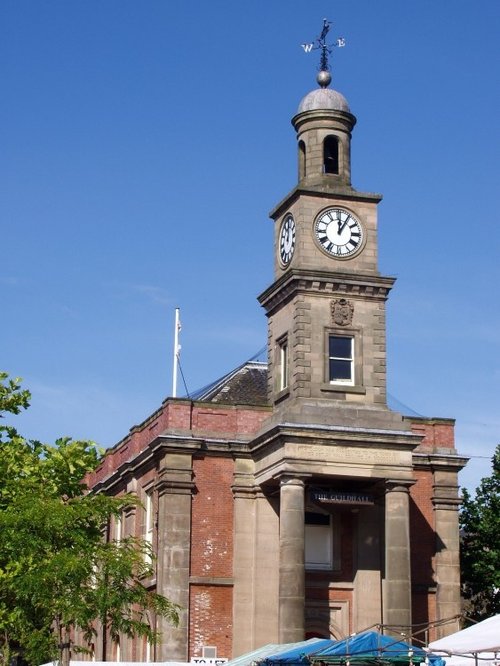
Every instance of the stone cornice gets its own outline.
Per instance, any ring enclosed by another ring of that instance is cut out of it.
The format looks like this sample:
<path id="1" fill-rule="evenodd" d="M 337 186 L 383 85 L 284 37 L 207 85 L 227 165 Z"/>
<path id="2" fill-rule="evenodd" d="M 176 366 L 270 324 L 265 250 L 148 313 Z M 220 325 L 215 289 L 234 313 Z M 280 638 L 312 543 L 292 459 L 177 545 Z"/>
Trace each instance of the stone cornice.
<path id="1" fill-rule="evenodd" d="M 469 459 L 456 453 L 450 452 L 431 453 L 413 452 L 413 458 L 414 466 L 422 468 L 430 468 L 434 471 L 437 470 L 457 472 L 464 468 Z"/>
<path id="2" fill-rule="evenodd" d="M 300 112 L 293 116 L 291 123 L 296 130 L 299 130 L 304 123 L 309 123 L 315 120 L 323 120 L 336 121 L 345 124 L 351 129 L 356 125 L 356 118 L 352 113 L 338 109 L 308 109 Z"/>
<path id="3" fill-rule="evenodd" d="M 391 430 L 344 426 L 290 423 L 282 423 L 261 434 L 250 443 L 250 447 L 253 452 L 266 447 L 280 440 L 286 439 L 286 441 L 291 443 L 295 442 L 300 443 L 305 439 L 312 444 L 327 444 L 333 442 L 344 445 L 365 447 L 367 446 L 376 447 L 384 444 L 394 450 L 405 450 L 412 451 L 421 442 L 421 436 L 406 430 Z"/>
<path id="4" fill-rule="evenodd" d="M 424 454 L 419 452 L 412 455 L 415 469 L 426 469 L 434 474 L 437 472 L 444 472 L 444 475 L 439 475 L 434 477 L 433 494 L 431 499 L 434 510 L 451 511 L 457 512 L 461 504 L 461 500 L 459 496 L 459 487 L 456 481 L 456 475 L 466 464 L 469 459 L 452 452 L 446 453 L 434 453 Z M 448 473 L 452 473 L 451 477 Z"/>
<path id="5" fill-rule="evenodd" d="M 251 444 L 256 463 L 255 480 L 261 485 L 275 482 L 279 475 L 300 476 L 304 474 L 316 476 L 325 474 L 355 476 L 359 473 L 366 478 L 392 478 L 400 483 L 413 482 L 413 471 L 411 453 L 421 440 L 421 436 L 407 431 L 362 427 L 334 426 L 281 423 L 260 434 Z"/>
<path id="6" fill-rule="evenodd" d="M 257 298 L 269 313 L 274 310 L 297 293 L 312 293 L 324 296 L 348 296 L 352 298 L 374 299 L 380 301 L 386 301 L 396 278 L 369 274 L 357 274 L 301 269 L 290 269 L 276 281 Z"/>
<path id="7" fill-rule="evenodd" d="M 431 499 L 433 506 L 434 510 L 454 511 L 458 511 L 462 502 L 461 498 L 450 498 L 432 497 Z"/>
<path id="8" fill-rule="evenodd" d="M 253 500 L 263 496 L 263 492 L 259 486 L 234 483 L 231 487 L 232 492 L 235 499 L 244 499 Z"/>
<path id="9" fill-rule="evenodd" d="M 382 430 L 358 427 L 317 425 L 294 423 L 282 423 L 261 434 L 251 441 L 236 440 L 231 438 L 205 438 L 176 434 L 164 434 L 159 436 L 134 457 L 124 462 L 107 476 L 92 487 L 94 492 L 112 491 L 139 472 L 141 467 L 154 463 L 166 451 L 183 453 L 191 455 L 201 451 L 217 455 L 222 455 L 250 457 L 279 441 L 302 443 L 305 439 L 312 444 L 340 445 L 352 447 L 378 447 L 382 445 L 396 451 L 413 450 L 421 440 L 421 435 L 404 430 Z M 466 464 L 467 459 L 457 455 L 431 454 L 413 453 L 414 466 L 457 471 Z M 236 483 L 233 487 L 234 494 L 248 496 L 256 491 L 250 487 Z M 184 490 L 190 492 L 190 483 Z"/>
<path id="10" fill-rule="evenodd" d="M 160 479 L 155 486 L 155 488 L 160 496 L 165 494 L 186 495 L 192 495 L 196 488 L 196 484 L 192 481 L 185 480 L 165 479 L 160 478 Z"/>
<path id="11" fill-rule="evenodd" d="M 231 438 L 206 438 L 175 434 L 162 434 L 149 443 L 139 454 L 124 462 L 103 479 L 93 485 L 91 489 L 95 492 L 109 491 L 138 473 L 141 467 L 156 461 L 159 456 L 167 451 L 191 454 L 202 451 L 220 455 L 245 455 L 249 452 L 248 442 Z"/>
<path id="12" fill-rule="evenodd" d="M 406 421 L 417 424 L 430 425 L 432 426 L 437 425 L 454 425 L 457 419 L 446 417 L 428 417 L 413 415 L 403 415 L 403 419 Z"/>
<path id="13" fill-rule="evenodd" d="M 189 465 L 177 465 L 165 467 L 161 469 L 155 486 L 159 496 L 166 494 L 189 495 L 195 492 L 196 486 L 193 480 L 192 457 L 188 453 L 188 460 L 184 461 L 186 464 L 189 460 Z"/>
<path id="14" fill-rule="evenodd" d="M 330 199 L 334 200 L 357 201 L 362 202 L 379 203 L 382 199 L 382 195 L 377 193 L 370 193 L 360 192 L 349 186 L 335 181 L 327 176 L 324 176 L 317 181 L 308 183 L 301 182 L 284 197 L 271 211 L 268 215 L 274 220 L 283 213 L 301 196 L 309 196 L 316 197 L 326 200 Z"/>

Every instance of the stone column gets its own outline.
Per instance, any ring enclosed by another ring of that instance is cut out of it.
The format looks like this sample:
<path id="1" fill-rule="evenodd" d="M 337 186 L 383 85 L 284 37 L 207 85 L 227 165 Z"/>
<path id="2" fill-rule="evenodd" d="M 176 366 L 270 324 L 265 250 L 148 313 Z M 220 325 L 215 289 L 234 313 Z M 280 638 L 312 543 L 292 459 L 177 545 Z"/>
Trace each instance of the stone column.
<path id="1" fill-rule="evenodd" d="M 383 608 L 384 613 L 383 623 L 387 625 L 411 628 L 411 583 L 409 523 L 409 491 L 408 484 L 404 482 L 387 480 L 386 484 L 385 507 L 385 574 Z"/>
<path id="2" fill-rule="evenodd" d="M 433 499 L 435 522 L 436 541 L 435 572 L 437 586 L 436 599 L 436 610 L 437 620 L 448 619 L 460 614 L 461 610 L 460 589 L 459 529 L 458 511 L 460 503 L 456 469 L 450 470 L 438 470 L 434 471 L 434 490 Z M 440 638 L 450 634 L 450 624 L 436 627 L 436 637 Z"/>
<path id="3" fill-rule="evenodd" d="M 190 454 L 167 453 L 163 460 L 156 488 L 158 492 L 158 534 L 157 589 L 159 593 L 181 606 L 179 626 L 175 627 L 164 620 L 159 619 L 159 628 L 162 634 L 160 643 L 156 649 L 156 661 L 171 661 L 188 662 L 188 624 L 191 514 L 192 493 L 195 486 L 192 480 L 192 458 Z"/>
<path id="4" fill-rule="evenodd" d="M 304 481 L 299 478 L 287 475 L 280 478 L 280 521 L 279 544 L 279 639 L 280 643 L 298 642 L 304 640 L 305 622 L 304 618 L 305 594 L 305 537 L 304 514 Z"/>

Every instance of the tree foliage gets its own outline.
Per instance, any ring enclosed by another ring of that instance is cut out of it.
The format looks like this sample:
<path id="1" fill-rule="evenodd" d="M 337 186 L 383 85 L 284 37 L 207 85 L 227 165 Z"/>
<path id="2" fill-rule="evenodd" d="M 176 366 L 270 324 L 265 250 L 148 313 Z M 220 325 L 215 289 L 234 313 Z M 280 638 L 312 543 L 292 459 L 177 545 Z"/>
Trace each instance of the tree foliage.
<path id="1" fill-rule="evenodd" d="M 81 480 L 100 463 L 102 452 L 91 442 L 60 438 L 53 446 L 25 439 L 10 425 L 0 425 L 0 664 L 8 664 L 14 654 L 21 653 L 28 662 L 39 663 L 59 657 L 66 663 L 69 658 L 69 645 L 74 643 L 77 629 L 87 642 L 91 642 L 99 624 L 112 639 L 120 635 L 143 636 L 153 644 L 159 638 L 150 621 L 151 614 L 166 617 L 173 623 L 178 622 L 178 607 L 162 596 L 148 590 L 141 581 L 152 574 L 153 559 L 148 544 L 136 538 L 105 542 L 102 530 L 112 516 L 120 517 L 124 510 L 139 502 L 132 496 L 113 497 L 89 493 Z M 17 414 L 29 405 L 30 393 L 20 388 L 20 381 L 9 379 L 7 374 L 0 372 L 0 418 L 6 413 Z"/>
<path id="2" fill-rule="evenodd" d="M 492 460 L 492 474 L 482 479 L 473 497 L 464 489 L 463 494 L 463 503 L 460 517 L 462 538 L 461 543 L 462 588 L 464 597 L 467 601 L 466 613 L 475 620 L 484 619 L 500 612 L 500 448 L 498 444 Z"/>

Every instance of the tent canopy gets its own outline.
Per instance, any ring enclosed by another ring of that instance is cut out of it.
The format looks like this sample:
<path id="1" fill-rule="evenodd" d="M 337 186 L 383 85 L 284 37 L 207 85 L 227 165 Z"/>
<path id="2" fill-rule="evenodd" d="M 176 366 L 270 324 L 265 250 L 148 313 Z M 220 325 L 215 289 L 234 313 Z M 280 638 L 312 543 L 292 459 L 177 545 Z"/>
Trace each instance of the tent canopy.
<path id="1" fill-rule="evenodd" d="M 484 652 L 490 651 L 491 652 L 500 651 L 500 615 L 496 615 L 456 633 L 450 635 L 446 637 L 430 643 L 429 648 L 434 651 L 443 652 L 450 654 L 462 654 Z"/>
<path id="2" fill-rule="evenodd" d="M 296 643 L 276 644 L 268 644 L 248 653 L 242 655 L 231 660 L 224 665 L 227 666 L 249 666 L 261 662 L 269 655 L 275 656 L 283 652 L 287 652 L 293 649 L 306 650 L 310 647 L 315 646 L 322 639 L 312 638 L 305 641 L 301 641 Z"/>
<path id="3" fill-rule="evenodd" d="M 317 652 L 323 648 L 325 648 L 333 642 L 331 639 L 314 639 L 314 642 L 310 641 L 299 643 L 290 649 L 274 653 L 266 658 L 263 663 L 268 665 L 275 664 L 290 664 L 309 663 L 307 660 L 307 656 Z"/>
<path id="4" fill-rule="evenodd" d="M 375 661 L 381 661 L 395 663 L 424 662 L 427 656 L 424 650 L 410 644 L 397 640 L 392 637 L 369 631 L 347 639 L 336 642 L 321 651 L 314 654 L 314 662 L 323 662 L 338 663 L 349 659 L 350 663 L 355 663 Z M 428 660 L 435 666 L 444 666 L 442 659 L 431 655 Z"/>
<path id="5" fill-rule="evenodd" d="M 444 666 L 443 660 L 439 657 L 429 656 L 422 649 L 375 632 L 369 631 L 341 641 L 321 640 L 306 650 L 299 648 L 267 657 L 264 661 L 265 666 L 276 666 L 284 664 L 312 664 L 327 663 L 340 664 L 348 661 L 352 664 L 389 662 L 406 664 L 423 662 L 428 657 L 433 666 Z"/>

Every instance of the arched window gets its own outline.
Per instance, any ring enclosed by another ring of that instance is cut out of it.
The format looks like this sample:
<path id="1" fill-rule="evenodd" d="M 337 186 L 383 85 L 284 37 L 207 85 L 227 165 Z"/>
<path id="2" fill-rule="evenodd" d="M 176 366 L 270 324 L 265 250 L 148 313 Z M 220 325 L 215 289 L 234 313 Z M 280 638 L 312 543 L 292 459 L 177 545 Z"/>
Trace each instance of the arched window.
<path id="1" fill-rule="evenodd" d="M 305 143 L 301 140 L 298 145 L 299 149 L 299 180 L 303 179 L 306 175 L 306 152 Z"/>
<path id="2" fill-rule="evenodd" d="M 323 147 L 324 161 L 324 173 L 329 174 L 339 174 L 339 156 L 338 139 L 335 135 L 330 135 L 325 138 Z"/>

